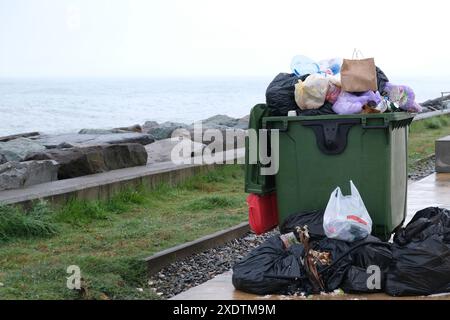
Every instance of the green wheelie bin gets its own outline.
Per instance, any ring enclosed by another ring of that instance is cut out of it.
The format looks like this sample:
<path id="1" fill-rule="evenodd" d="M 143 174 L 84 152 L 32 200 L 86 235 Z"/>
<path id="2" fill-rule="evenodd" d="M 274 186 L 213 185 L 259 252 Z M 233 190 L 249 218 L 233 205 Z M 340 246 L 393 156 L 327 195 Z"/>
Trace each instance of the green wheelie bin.
<path id="1" fill-rule="evenodd" d="M 264 117 L 262 121 L 262 128 L 279 129 L 279 139 L 278 172 L 275 176 L 275 186 L 277 197 L 280 225 L 289 215 L 319 209 L 325 209 L 331 192 L 339 185 L 345 195 L 350 193 L 349 180 L 353 181 L 360 193 L 373 222 L 372 233 L 384 240 L 389 239 L 393 231 L 402 224 L 406 216 L 408 170 L 407 161 L 408 128 L 415 115 L 404 112 L 393 113 L 344 115 L 304 116 Z"/>

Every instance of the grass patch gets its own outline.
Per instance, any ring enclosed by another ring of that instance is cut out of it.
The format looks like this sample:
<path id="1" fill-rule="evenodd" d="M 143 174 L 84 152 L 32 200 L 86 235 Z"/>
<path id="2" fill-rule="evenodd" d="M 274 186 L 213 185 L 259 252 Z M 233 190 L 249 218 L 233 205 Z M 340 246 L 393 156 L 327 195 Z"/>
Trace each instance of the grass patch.
<path id="1" fill-rule="evenodd" d="M 19 208 L 0 204 L 0 241 L 5 242 L 20 239 L 36 238 L 54 236 L 57 232 L 57 227 L 50 219 L 52 212 L 45 203 L 39 202 L 29 212 L 25 212 Z"/>
<path id="2" fill-rule="evenodd" d="M 216 195 L 214 196 L 201 197 L 189 202 L 184 208 L 189 211 L 210 210 L 224 208 L 229 208 L 233 207 L 237 205 L 239 201 L 235 198 L 231 198 L 223 196 Z"/>
<path id="3" fill-rule="evenodd" d="M 450 115 L 443 115 L 441 116 L 418 121 L 414 121 L 411 125 L 409 135 L 409 143 L 408 147 L 409 157 L 409 162 L 410 170 L 414 163 L 418 160 L 435 153 L 435 140 L 445 136 L 450 135 Z"/>
<path id="4" fill-rule="evenodd" d="M 207 173 L 195 176 L 176 186 L 162 184 L 151 190 L 142 187 L 121 192 L 108 201 L 71 201 L 66 205 L 52 211 L 44 204 L 37 204 L 27 212 L 4 206 L 8 212 L 18 210 L 14 216 L 34 223 L 52 227 L 48 233 L 31 231 L 26 228 L 25 236 L 19 235 L 10 227 L 8 239 L 13 241 L 0 243 L 0 282 L 4 284 L 0 289 L 0 299 L 159 299 L 156 293 L 148 286 L 145 265 L 141 260 L 145 257 L 162 250 L 235 225 L 247 219 L 247 214 L 243 184 L 243 166 L 231 165 L 221 167 Z M 79 265 L 83 279 L 81 292 L 66 289 L 67 268 L 71 265 Z"/>

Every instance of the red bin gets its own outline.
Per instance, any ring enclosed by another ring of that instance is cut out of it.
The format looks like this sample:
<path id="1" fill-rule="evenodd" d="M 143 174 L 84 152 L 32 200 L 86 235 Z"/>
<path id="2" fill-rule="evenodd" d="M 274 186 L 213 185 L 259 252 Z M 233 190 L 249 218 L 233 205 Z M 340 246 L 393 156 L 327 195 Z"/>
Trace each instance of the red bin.
<path id="1" fill-rule="evenodd" d="M 276 193 L 270 193 L 272 194 L 262 195 L 250 194 L 247 198 L 247 202 L 249 210 L 249 224 L 252 231 L 259 235 L 268 231 L 274 228 L 278 225 L 278 217 L 277 200 Z"/>

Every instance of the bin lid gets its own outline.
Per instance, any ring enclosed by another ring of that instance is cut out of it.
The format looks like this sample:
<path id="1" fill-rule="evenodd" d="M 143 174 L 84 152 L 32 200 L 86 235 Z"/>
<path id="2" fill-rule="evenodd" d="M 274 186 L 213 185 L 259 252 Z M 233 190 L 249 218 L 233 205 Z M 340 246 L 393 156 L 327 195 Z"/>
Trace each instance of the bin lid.
<path id="1" fill-rule="evenodd" d="M 383 119 L 383 122 L 387 123 L 390 122 L 405 121 L 405 120 L 409 123 L 417 114 L 413 113 L 403 112 L 390 112 L 388 113 L 366 114 L 337 115 L 337 114 L 326 115 L 312 116 L 272 116 L 263 118 L 263 127 L 265 128 L 268 122 L 283 122 L 306 121 L 331 120 L 356 119 L 361 119 L 361 122 L 365 122 L 369 119 Z"/>

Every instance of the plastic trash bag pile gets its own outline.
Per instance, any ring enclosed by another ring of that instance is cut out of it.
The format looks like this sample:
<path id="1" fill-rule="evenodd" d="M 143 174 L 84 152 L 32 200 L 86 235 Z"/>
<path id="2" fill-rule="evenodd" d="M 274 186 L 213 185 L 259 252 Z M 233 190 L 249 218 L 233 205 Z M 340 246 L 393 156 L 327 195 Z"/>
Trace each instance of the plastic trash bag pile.
<path id="1" fill-rule="evenodd" d="M 421 107 L 415 100 L 415 94 L 409 86 L 392 84 L 380 68 L 375 66 L 374 61 L 358 60 L 345 60 L 337 58 L 316 62 L 307 57 L 299 55 L 294 57 L 291 64 L 291 73 L 280 73 L 269 85 L 266 92 L 266 101 L 272 116 L 286 116 L 290 110 L 295 110 L 300 115 L 352 114 L 394 112 L 421 112 Z"/>
<path id="2" fill-rule="evenodd" d="M 242 291 L 257 294 L 285 294 L 331 292 L 340 289 L 347 293 L 364 293 L 385 292 L 392 296 L 425 295 L 450 292 L 450 211 L 446 209 L 431 207 L 418 212 L 407 226 L 398 230 L 394 236 L 394 243 L 384 242 L 370 235 L 352 242 L 329 238 L 324 231 L 324 210 L 291 215 L 280 227 L 281 236 L 274 236 L 252 251 L 244 258 L 234 265 L 232 281 L 235 288 Z"/>

